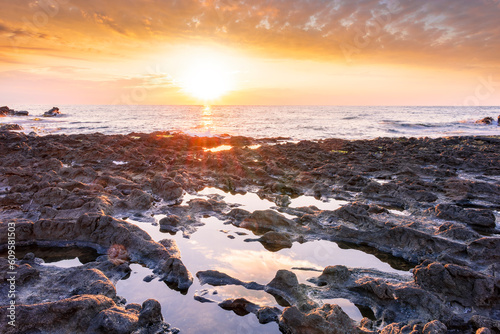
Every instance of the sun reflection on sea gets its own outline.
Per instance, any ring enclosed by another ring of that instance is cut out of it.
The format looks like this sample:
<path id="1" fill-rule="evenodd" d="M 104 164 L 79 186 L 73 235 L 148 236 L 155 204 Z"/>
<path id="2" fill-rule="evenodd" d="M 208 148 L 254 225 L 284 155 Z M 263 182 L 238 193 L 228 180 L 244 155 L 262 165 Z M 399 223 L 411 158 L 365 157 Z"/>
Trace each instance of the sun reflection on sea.
<path id="1" fill-rule="evenodd" d="M 215 128 L 214 125 L 212 114 L 212 110 L 211 106 L 207 105 L 203 107 L 202 112 L 201 123 L 202 127 L 207 129 L 208 130 L 212 130 Z"/>

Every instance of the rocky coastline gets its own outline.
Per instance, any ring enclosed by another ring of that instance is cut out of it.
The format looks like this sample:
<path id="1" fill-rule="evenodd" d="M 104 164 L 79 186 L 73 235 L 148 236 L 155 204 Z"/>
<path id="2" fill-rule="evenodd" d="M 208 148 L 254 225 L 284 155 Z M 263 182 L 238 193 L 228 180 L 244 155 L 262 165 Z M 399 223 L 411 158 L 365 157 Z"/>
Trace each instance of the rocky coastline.
<path id="1" fill-rule="evenodd" d="M 154 299 L 145 300 L 142 305 L 128 302 L 116 294 L 115 284 L 130 272 L 130 263 L 138 263 L 148 267 L 173 290 L 186 291 L 195 279 L 212 286 L 236 285 L 269 293 L 283 306 L 283 310 L 254 303 L 243 298 L 226 300 L 218 305 L 239 315 L 253 313 L 261 323 L 277 322 L 282 333 L 365 333 L 398 334 L 463 333 L 477 334 L 500 333 L 500 137 L 394 138 L 349 141 L 340 139 L 292 142 L 284 138 L 256 139 L 238 136 L 193 137 L 180 133 L 162 132 L 121 135 L 40 135 L 1 130 L 0 140 L 0 294 L 7 297 L 9 264 L 7 257 L 9 226 L 15 225 L 16 246 L 90 247 L 100 254 L 96 259 L 75 268 L 44 267 L 31 252 L 14 263 L 17 274 L 17 328 L 7 325 L 9 300 L 1 297 L 0 322 L 7 333 L 177 333 L 161 315 L 161 305 Z M 146 212 L 166 215 L 159 223 L 162 231 L 189 235 L 202 225 L 200 218 L 212 215 L 253 234 L 270 251 L 316 240 L 325 240 L 353 245 L 398 259 L 414 267 L 411 277 L 346 266 L 328 266 L 321 272 L 313 272 L 308 284 L 300 283 L 290 270 L 279 270 L 271 282 L 247 282 L 214 270 L 191 272 L 182 261 L 182 253 L 168 237 L 158 242 L 138 227 L 122 218 Z M 182 195 L 200 191 L 207 186 L 230 192 L 254 192 L 276 204 L 276 210 L 248 211 L 230 206 L 218 198 L 198 199 L 182 204 Z M 343 200 L 348 203 L 333 211 L 321 210 L 314 206 L 294 208 L 289 206 L 290 199 L 302 195 Z M 362 321 L 353 321 L 339 306 L 320 302 L 332 298 L 346 298 L 367 312 Z M 232 146 L 229 150 L 209 150 L 223 145 Z M 199 301 L 210 302 L 209 297 L 199 296 Z"/>

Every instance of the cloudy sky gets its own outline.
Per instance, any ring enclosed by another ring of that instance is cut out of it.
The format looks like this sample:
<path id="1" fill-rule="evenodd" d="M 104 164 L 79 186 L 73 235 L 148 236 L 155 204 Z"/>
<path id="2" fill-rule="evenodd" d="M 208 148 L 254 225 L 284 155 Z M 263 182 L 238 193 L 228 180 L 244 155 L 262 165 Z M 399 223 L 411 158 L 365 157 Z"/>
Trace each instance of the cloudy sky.
<path id="1" fill-rule="evenodd" d="M 222 104 L 423 105 L 500 105 L 500 0 L 437 0 L 431 1 L 397 0 L 300 0 L 293 1 L 163 0 L 0 0 L 0 104 L 31 103 L 70 104 L 199 104 L 205 101 Z"/>

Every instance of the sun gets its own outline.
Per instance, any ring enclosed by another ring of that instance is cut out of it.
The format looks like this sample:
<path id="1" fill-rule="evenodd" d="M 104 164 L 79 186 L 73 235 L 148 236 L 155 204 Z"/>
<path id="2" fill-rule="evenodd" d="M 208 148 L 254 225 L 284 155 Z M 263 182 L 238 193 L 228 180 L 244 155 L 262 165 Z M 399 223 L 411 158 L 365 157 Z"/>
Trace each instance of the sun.
<path id="1" fill-rule="evenodd" d="M 232 74 L 229 68 L 223 62 L 212 55 L 206 54 L 207 55 L 201 54 L 190 62 L 188 60 L 188 69 L 181 80 L 180 85 L 184 92 L 191 96 L 204 102 L 210 102 L 218 99 L 230 92 L 233 88 L 234 84 L 232 78 Z"/>

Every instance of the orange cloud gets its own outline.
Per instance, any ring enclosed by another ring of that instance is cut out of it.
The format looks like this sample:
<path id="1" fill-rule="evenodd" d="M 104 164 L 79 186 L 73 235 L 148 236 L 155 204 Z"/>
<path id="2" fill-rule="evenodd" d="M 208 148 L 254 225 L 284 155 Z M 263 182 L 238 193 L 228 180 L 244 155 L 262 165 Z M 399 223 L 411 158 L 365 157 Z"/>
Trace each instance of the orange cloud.
<path id="1" fill-rule="evenodd" d="M 498 0 L 471 1 L 467 0 L 417 1 L 407 0 L 296 0 L 292 1 L 276 0 L 231 1 L 227 0 L 190 0 L 176 1 L 154 0 L 15 0 L 0 0 L 0 70 L 26 69 L 21 66 L 53 65 L 56 59 L 65 59 L 62 65 L 83 66 L 95 74 L 101 71 L 103 75 L 118 76 L 102 65 L 144 59 L 153 54 L 166 53 L 169 47 L 180 44 L 216 44 L 228 46 L 263 58 L 312 60 L 347 66 L 390 66 L 399 65 L 410 68 L 445 69 L 457 72 L 468 72 L 467 76 L 500 75 L 500 26 L 498 22 L 500 7 Z M 249 87 L 256 92 L 264 87 Z"/>
<path id="2" fill-rule="evenodd" d="M 190 0 L 178 1 L 160 1 L 151 0 L 133 1 L 59 0 L 17 1 L 1 0 L 0 29 L 4 41 L 2 49 L 7 49 L 9 44 L 23 46 L 25 41 L 28 45 L 49 44 L 66 50 L 77 49 L 82 53 L 91 46 L 105 53 L 111 52 L 118 46 L 133 49 L 139 45 L 145 47 L 151 43 L 168 43 L 208 39 L 245 48 L 262 51 L 267 50 L 291 57 L 349 60 L 349 57 L 372 61 L 411 63 L 417 61 L 443 63 L 443 59 L 451 59 L 455 62 L 470 63 L 470 61 L 498 66 L 496 55 L 500 52 L 500 29 L 497 22 L 500 10 L 494 1 L 447 0 L 428 2 L 417 2 L 408 0 L 308 1 L 241 1 L 235 2 L 223 0 L 199 1 Z"/>

